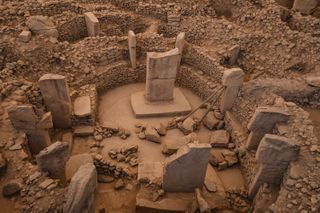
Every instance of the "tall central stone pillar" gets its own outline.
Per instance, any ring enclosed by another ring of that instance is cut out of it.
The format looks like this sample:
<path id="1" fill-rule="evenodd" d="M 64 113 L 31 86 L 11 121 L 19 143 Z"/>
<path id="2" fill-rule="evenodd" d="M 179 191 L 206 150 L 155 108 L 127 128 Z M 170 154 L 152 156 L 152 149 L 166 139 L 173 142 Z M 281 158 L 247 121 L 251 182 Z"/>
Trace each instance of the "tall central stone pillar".
<path id="1" fill-rule="evenodd" d="M 131 96 L 131 104 L 136 117 L 144 117 L 167 116 L 172 116 L 185 114 L 191 111 L 190 103 L 186 99 L 181 91 L 177 88 L 175 88 L 175 82 L 181 59 L 181 53 L 178 48 L 176 48 L 167 52 L 160 53 L 152 52 L 147 52 L 146 90 L 142 92 L 134 93 Z"/>
<path id="2" fill-rule="evenodd" d="M 176 48 L 172 50 L 164 53 L 159 53 L 151 52 L 147 53 L 147 64 L 146 87 L 146 92 L 145 96 L 146 100 L 150 102 L 165 101 L 173 101 L 174 85 L 178 69 L 180 62 L 180 55 L 179 50 L 180 49 Z"/>

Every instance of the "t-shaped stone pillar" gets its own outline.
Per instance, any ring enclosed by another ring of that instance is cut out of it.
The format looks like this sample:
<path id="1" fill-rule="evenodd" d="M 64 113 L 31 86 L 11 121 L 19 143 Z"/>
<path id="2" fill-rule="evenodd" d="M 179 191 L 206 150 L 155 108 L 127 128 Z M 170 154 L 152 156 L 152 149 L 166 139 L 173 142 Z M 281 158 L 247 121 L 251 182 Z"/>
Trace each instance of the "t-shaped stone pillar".
<path id="1" fill-rule="evenodd" d="M 221 100 L 220 107 L 221 112 L 225 112 L 231 109 L 234 103 L 239 91 L 241 85 L 242 85 L 244 78 L 244 72 L 239 68 L 235 68 L 231 69 L 225 70 L 222 78 L 222 85 L 225 86 L 225 89 Z"/>
<path id="2" fill-rule="evenodd" d="M 39 82 L 41 93 L 48 111 L 52 113 L 54 128 L 71 128 L 71 100 L 69 94 L 69 90 L 65 76 L 53 74 L 45 74 L 40 78 Z"/>
<path id="3" fill-rule="evenodd" d="M 246 146 L 249 149 L 256 149 L 259 145 L 260 140 L 264 137 L 264 135 L 271 132 L 274 127 L 276 123 L 283 122 L 287 121 L 289 118 L 289 114 L 287 113 L 283 110 L 279 108 L 273 107 L 258 107 L 255 112 L 250 121 L 247 127 L 251 132 L 250 133 L 247 141 Z"/>
<path id="4" fill-rule="evenodd" d="M 137 65 L 137 61 L 136 44 L 137 44 L 136 41 L 136 36 L 134 32 L 130 30 L 128 33 L 128 38 L 129 54 L 132 67 L 133 68 L 135 69 Z"/>
<path id="5" fill-rule="evenodd" d="M 210 144 L 201 143 L 197 144 L 195 143 L 191 143 L 187 145 L 180 148 L 177 153 L 169 157 L 165 163 L 164 167 L 163 180 L 163 187 L 165 191 L 174 192 L 193 192 L 197 188 L 202 188 L 208 165 L 211 148 Z"/>
<path id="6" fill-rule="evenodd" d="M 290 162 L 296 160 L 298 156 L 299 152 L 299 146 L 297 145 L 291 140 L 285 137 L 270 134 L 266 134 L 261 141 L 256 153 L 256 159 L 260 164 L 259 169 L 252 182 L 249 188 L 249 196 L 252 200 L 254 198 L 260 187 L 264 183 L 281 184 L 284 172 L 285 173 Z"/>
<path id="7" fill-rule="evenodd" d="M 146 100 L 150 102 L 169 101 L 173 101 L 173 95 L 174 85 L 177 73 L 178 68 L 180 63 L 180 59 L 179 48 L 174 49 L 164 53 L 148 52 L 147 55 L 147 65 L 146 88 L 146 92 L 145 96 Z"/>
<path id="8" fill-rule="evenodd" d="M 16 106 L 9 108 L 8 112 L 9 118 L 13 126 L 17 129 L 25 132 L 28 140 L 28 147 L 32 155 L 33 154 L 37 154 L 43 149 L 50 145 L 51 141 L 49 136 L 48 129 L 52 128 L 53 126 L 51 113 L 49 112 L 42 115 L 38 115 L 32 105 L 19 105 L 21 106 Z"/>

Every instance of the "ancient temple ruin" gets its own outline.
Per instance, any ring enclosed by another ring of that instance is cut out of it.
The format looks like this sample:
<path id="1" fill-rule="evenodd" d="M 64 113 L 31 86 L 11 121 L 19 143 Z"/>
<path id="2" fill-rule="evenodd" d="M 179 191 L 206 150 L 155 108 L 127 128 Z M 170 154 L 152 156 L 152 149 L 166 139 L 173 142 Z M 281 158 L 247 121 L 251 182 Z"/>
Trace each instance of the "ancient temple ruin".
<path id="1" fill-rule="evenodd" d="M 320 140 L 320 3 L 316 0 L 185 1 L 149 0 L 50 1 L 46 0 L 0 0 L 0 191 L 0 212 L 46 213 L 51 212 L 77 213 L 88 212 L 135 212 L 139 213 L 160 212 L 202 213 L 213 212 L 231 213 L 236 212 L 313 213 L 320 212 L 319 180 Z"/>

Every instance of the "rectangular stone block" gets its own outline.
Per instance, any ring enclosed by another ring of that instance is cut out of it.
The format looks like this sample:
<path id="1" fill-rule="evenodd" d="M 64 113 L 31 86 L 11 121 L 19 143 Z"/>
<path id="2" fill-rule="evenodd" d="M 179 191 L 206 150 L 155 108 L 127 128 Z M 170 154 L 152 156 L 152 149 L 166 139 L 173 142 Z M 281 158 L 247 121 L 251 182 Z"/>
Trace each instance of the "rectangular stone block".
<path id="1" fill-rule="evenodd" d="M 147 80 L 150 79 L 176 79 L 177 69 L 180 63 L 180 57 L 179 50 L 180 49 L 176 48 L 174 49 L 163 53 L 149 52 L 147 54 Z"/>
<path id="2" fill-rule="evenodd" d="M 100 31 L 100 25 L 98 20 L 95 15 L 91 12 L 88 12 L 84 14 L 87 28 L 88 34 L 90 36 L 98 36 Z"/>
<path id="3" fill-rule="evenodd" d="M 209 144 L 191 143 L 187 145 L 180 148 L 177 153 L 171 156 L 166 160 L 164 168 L 163 183 L 163 187 L 165 191 L 172 192 L 193 192 L 196 188 L 200 188 L 203 186 L 210 155 L 211 147 Z"/>
<path id="4" fill-rule="evenodd" d="M 81 97 L 77 97 L 74 102 L 74 115 L 81 118 L 83 117 L 90 116 L 92 112 L 91 105 L 91 103 L 90 96 L 79 96 Z"/>
<path id="5" fill-rule="evenodd" d="M 147 81 L 146 88 L 146 92 L 145 97 L 149 102 L 166 101 L 172 101 L 174 96 L 174 87 L 175 79 L 151 79 Z"/>
<path id="6" fill-rule="evenodd" d="M 53 123 L 56 128 L 67 128 L 71 127 L 71 100 L 69 94 L 69 90 L 66 79 L 64 76 L 53 74 L 46 74 L 40 78 L 39 82 L 41 93 L 47 108 L 52 114 L 53 119 Z"/>
<path id="7" fill-rule="evenodd" d="M 128 38 L 129 54 L 132 67 L 133 68 L 135 69 L 137 65 L 137 61 L 136 44 L 136 36 L 134 32 L 133 31 L 129 31 L 128 34 Z"/>

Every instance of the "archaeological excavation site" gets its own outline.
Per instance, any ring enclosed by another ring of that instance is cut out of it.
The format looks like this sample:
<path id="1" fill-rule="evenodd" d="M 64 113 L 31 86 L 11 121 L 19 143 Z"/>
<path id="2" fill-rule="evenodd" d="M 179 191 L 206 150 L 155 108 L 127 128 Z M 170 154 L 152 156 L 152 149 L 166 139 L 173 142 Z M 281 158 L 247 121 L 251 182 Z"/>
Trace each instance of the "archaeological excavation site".
<path id="1" fill-rule="evenodd" d="M 0 213 L 230 213 L 320 213 L 320 0 L 109 0 L 0 0 Z"/>

